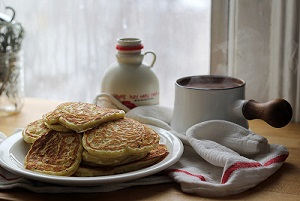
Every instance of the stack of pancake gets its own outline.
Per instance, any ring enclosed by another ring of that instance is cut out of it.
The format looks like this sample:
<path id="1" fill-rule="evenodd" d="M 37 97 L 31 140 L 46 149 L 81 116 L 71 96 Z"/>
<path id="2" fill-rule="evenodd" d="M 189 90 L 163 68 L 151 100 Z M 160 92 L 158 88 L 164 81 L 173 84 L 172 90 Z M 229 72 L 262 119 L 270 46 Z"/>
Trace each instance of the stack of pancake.
<path id="1" fill-rule="evenodd" d="M 154 164 L 160 161 L 168 155 L 168 151 L 165 145 L 159 144 L 159 135 L 151 128 L 135 120 L 125 117 L 125 112 L 117 109 L 102 108 L 93 104 L 78 102 L 68 102 L 58 105 L 56 109 L 46 114 L 41 118 L 29 124 L 22 132 L 23 140 L 32 145 L 25 158 L 24 164 L 26 169 L 47 174 L 65 176 L 97 176 L 117 174 L 137 170 Z"/>

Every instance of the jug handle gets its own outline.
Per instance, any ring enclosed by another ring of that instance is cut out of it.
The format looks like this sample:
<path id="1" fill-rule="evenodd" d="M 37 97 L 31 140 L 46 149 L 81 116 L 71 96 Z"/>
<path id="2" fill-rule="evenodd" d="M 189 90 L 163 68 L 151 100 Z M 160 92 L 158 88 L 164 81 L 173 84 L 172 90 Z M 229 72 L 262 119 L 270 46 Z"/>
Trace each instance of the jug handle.
<path id="1" fill-rule="evenodd" d="M 283 99 L 277 99 L 264 103 L 260 103 L 253 100 L 249 100 L 244 103 L 242 110 L 244 117 L 249 120 L 256 119 L 261 119 L 268 123 L 270 125 L 276 128 L 284 127 L 286 125 L 291 121 L 293 113 L 292 108 L 288 101 L 287 101 Z"/>
<path id="2" fill-rule="evenodd" d="M 156 54 L 155 53 L 151 51 L 148 51 L 144 53 L 144 56 L 146 56 L 146 54 L 152 54 L 153 55 L 153 59 L 150 65 L 150 67 L 154 67 L 153 66 L 156 60 Z"/>

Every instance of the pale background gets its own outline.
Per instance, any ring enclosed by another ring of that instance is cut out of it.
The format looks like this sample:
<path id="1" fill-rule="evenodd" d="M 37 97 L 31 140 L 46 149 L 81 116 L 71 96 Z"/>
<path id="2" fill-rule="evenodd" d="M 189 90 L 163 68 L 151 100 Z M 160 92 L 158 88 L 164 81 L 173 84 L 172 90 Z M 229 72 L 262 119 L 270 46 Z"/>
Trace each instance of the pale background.
<path id="1" fill-rule="evenodd" d="M 151 50 L 157 54 L 157 60 L 153 69 L 156 73 L 160 81 L 161 105 L 173 105 L 174 97 L 174 83 L 177 78 L 189 75 L 209 74 L 210 48 L 210 0 L 176 0 L 172 1 L 166 0 L 155 1 L 151 0 L 30 0 L 23 1 L 16 0 L 1 1 L 1 12 L 4 12 L 4 6 L 12 6 L 16 12 L 15 20 L 22 23 L 26 31 L 26 36 L 23 43 L 25 80 L 25 92 L 27 97 L 36 97 L 63 100 L 91 102 L 100 91 L 101 81 L 104 71 L 115 59 L 115 46 L 117 38 L 124 37 L 137 37 L 143 39 L 144 51 Z"/>

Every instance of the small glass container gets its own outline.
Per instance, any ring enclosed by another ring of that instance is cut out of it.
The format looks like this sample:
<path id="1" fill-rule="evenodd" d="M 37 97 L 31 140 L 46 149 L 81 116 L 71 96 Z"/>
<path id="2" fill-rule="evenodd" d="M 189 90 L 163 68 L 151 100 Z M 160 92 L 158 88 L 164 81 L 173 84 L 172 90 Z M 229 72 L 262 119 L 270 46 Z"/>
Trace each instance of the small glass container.
<path id="1" fill-rule="evenodd" d="M 12 17 L 2 13 L 0 13 L 0 116 L 6 116 L 14 114 L 19 112 L 23 106 L 24 102 L 24 85 L 23 62 L 23 54 L 21 49 L 21 45 L 24 35 L 24 30 L 21 24 L 15 21 L 14 22 L 15 13 L 14 9 L 10 7 L 5 7 L 12 12 Z"/>
<path id="2" fill-rule="evenodd" d="M 23 60 L 23 55 L 21 51 L 16 52 L 6 53 L 0 53 L 0 116 L 6 116 L 14 114 L 19 112 L 23 106 L 24 102 L 24 83 Z"/>

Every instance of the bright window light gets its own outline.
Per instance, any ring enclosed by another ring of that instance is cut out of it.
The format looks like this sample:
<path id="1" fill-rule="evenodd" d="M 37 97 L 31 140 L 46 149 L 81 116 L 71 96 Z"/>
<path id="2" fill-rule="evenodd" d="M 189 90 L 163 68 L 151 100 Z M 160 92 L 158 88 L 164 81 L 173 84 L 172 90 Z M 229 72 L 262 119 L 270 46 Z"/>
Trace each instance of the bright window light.
<path id="1" fill-rule="evenodd" d="M 94 1 L 78 0 L 45 0 L 41 1 L 31 0 L 22 1 L 16 0 L 6 1 L 6 5 L 14 8 L 16 12 L 16 20 L 24 26 L 26 33 L 23 45 L 25 74 L 25 91 L 27 97 L 34 97 L 65 100 L 92 102 L 95 96 L 100 93 L 102 75 L 107 67 L 115 61 L 115 47 L 117 38 L 130 37 L 142 38 L 145 52 L 149 50 L 156 52 L 157 60 L 153 68 L 160 80 L 160 104 L 165 105 L 173 105 L 174 97 L 174 83 L 177 78 L 191 75 L 209 74 L 210 48 L 210 16 L 211 0 L 162 0 L 158 1 L 148 0 L 98 0 Z"/>

